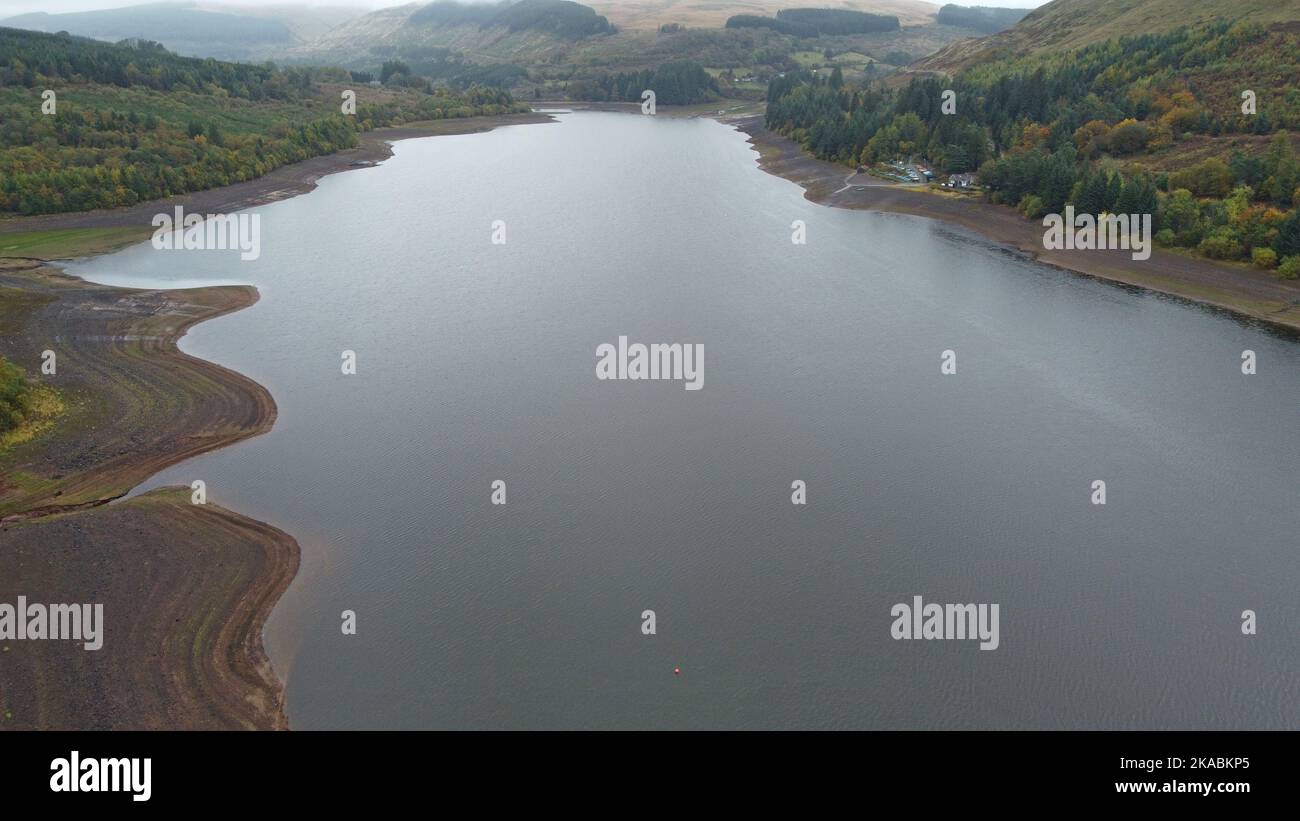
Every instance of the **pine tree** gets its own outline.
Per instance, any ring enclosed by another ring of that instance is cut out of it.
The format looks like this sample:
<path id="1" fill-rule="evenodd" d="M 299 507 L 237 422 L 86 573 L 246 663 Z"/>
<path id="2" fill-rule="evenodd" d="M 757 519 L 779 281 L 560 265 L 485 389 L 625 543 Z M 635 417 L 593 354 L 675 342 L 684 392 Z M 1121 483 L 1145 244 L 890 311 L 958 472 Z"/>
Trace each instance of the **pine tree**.
<path id="1" fill-rule="evenodd" d="M 1120 193 L 1113 207 L 1114 214 L 1130 214 L 1139 213 L 1140 184 L 1139 180 L 1130 180 L 1123 183 Z"/>
<path id="2" fill-rule="evenodd" d="M 1085 179 L 1081 195 L 1075 205 L 1077 212 L 1096 215 L 1104 211 L 1107 188 L 1107 179 L 1104 172 L 1090 172 Z"/>
<path id="3" fill-rule="evenodd" d="M 1300 255 L 1300 207 L 1291 212 L 1289 216 L 1280 226 L 1278 235 L 1274 243 L 1273 248 L 1279 259 L 1289 256 Z"/>
<path id="4" fill-rule="evenodd" d="M 1104 199 L 1103 210 L 1107 212 L 1115 212 L 1122 190 L 1123 181 L 1119 173 L 1110 176 L 1108 180 Z"/>

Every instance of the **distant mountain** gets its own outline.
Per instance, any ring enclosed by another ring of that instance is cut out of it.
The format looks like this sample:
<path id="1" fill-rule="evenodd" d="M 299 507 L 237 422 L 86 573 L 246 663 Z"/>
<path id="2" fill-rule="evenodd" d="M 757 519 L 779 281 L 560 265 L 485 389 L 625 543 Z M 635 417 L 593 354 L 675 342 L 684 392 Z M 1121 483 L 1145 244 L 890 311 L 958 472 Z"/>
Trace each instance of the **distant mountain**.
<path id="1" fill-rule="evenodd" d="M 715 76 L 725 75 L 726 94 L 757 95 L 770 77 L 836 60 L 847 76 L 908 63 L 917 56 L 929 54 L 956 39 L 979 34 L 979 29 L 935 23 L 939 5 L 905 0 L 617 0 L 601 9 L 618 10 L 634 23 L 622 28 L 588 5 L 567 0 L 491 0 L 477 3 L 438 0 L 427 3 L 384 8 L 348 22 L 276 59 L 297 65 L 338 65 L 362 74 L 382 73 L 384 64 L 400 64 L 413 74 L 461 87 L 468 83 L 495 85 L 535 96 L 567 94 L 568 83 L 586 79 L 609 94 L 606 74 L 630 75 L 682 61 L 695 62 Z M 718 11 L 771 11 L 769 16 L 751 14 L 758 27 L 723 27 L 730 17 L 718 17 Z M 685 23 L 673 18 L 689 12 Z"/>
<path id="2" fill-rule="evenodd" d="M 769 28 L 775 31 L 797 37 L 816 37 L 822 35 L 861 34 L 898 31 L 901 26 L 896 16 L 876 15 L 853 10 L 792 8 L 778 10 L 775 17 L 745 14 L 733 16 L 726 21 L 725 28 Z"/>
<path id="3" fill-rule="evenodd" d="M 567 0 L 523 0 L 494 4 L 463 4 L 449 0 L 440 0 L 419 9 L 410 16 L 409 22 L 414 25 L 443 25 L 476 24 L 482 29 L 504 28 L 512 32 L 525 31 L 542 32 L 566 39 L 574 39 L 612 33 L 613 28 L 605 17 L 598 15 L 589 7 Z"/>
<path id="4" fill-rule="evenodd" d="M 349 0 L 338 0 L 339 5 L 305 5 L 299 0 L 282 0 L 278 2 L 260 2 L 256 5 L 234 3 L 223 0 L 197 0 L 200 8 L 209 11 L 224 12 L 247 17 L 266 18 L 276 20 L 284 24 L 299 42 L 309 42 L 335 27 L 364 14 L 369 10 L 361 6 L 348 5 Z"/>
<path id="5" fill-rule="evenodd" d="M 737 15 L 752 15 L 773 17 L 782 9 L 802 8 L 815 9 L 844 9 L 897 17 L 901 26 L 924 26 L 933 23 L 939 5 L 921 0 L 588 0 L 587 4 L 621 30 L 657 30 L 664 24 L 676 24 L 694 29 L 723 28 L 727 19 Z"/>
<path id="6" fill-rule="evenodd" d="M 52 33 L 63 31 L 76 35 L 112 42 L 128 39 L 153 40 L 179 54 L 232 60 L 247 59 L 264 59 L 297 43 L 298 39 L 284 22 L 273 18 L 205 10 L 192 1 L 143 5 L 96 11 L 55 14 L 41 12 L 16 16 L 0 21 L 0 26 Z"/>
<path id="7" fill-rule="evenodd" d="M 409 5 L 382 9 L 346 23 L 292 52 L 292 59 L 302 62 L 325 62 L 352 65 L 370 64 L 378 57 L 401 56 L 405 58 L 452 50 L 487 61 L 502 60 L 531 61 L 562 50 L 576 42 L 614 34 L 614 26 L 587 6 L 568 0 L 507 0 L 496 3 L 464 3 L 440 0 L 424 5 Z"/>
<path id="8" fill-rule="evenodd" d="M 1196 27 L 1220 20 L 1249 21 L 1263 24 L 1300 20 L 1300 0 L 1054 0 L 1031 12 L 1012 28 L 988 37 L 956 42 L 913 65 L 916 69 L 951 73 L 964 67 L 1004 56 L 1038 55 L 1045 52 L 1077 48 L 1126 36 L 1163 33 L 1182 27 Z"/>

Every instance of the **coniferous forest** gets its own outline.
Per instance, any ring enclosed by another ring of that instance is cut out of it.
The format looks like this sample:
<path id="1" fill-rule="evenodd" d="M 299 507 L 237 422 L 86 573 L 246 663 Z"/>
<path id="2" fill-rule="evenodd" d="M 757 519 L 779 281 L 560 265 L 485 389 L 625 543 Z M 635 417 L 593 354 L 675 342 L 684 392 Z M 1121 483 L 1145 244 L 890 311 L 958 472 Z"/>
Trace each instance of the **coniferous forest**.
<path id="1" fill-rule="evenodd" d="M 654 89 L 657 103 L 672 105 L 689 105 L 715 99 L 719 96 L 719 84 L 699 64 L 692 61 L 673 61 L 654 69 L 607 74 L 593 79 L 574 80 L 569 86 L 569 94 L 573 99 L 589 101 L 640 102 L 645 89 Z"/>

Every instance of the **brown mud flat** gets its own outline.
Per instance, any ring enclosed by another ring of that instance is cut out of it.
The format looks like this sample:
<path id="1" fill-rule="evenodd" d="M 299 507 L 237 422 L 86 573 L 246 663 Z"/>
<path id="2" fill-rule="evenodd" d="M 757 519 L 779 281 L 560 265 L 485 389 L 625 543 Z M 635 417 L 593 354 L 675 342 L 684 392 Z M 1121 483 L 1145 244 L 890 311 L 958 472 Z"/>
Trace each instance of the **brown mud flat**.
<path id="1" fill-rule="evenodd" d="M 223 214 L 287 199 L 313 190 L 322 178 L 330 174 L 377 165 L 393 155 L 392 142 L 410 138 L 477 133 L 508 125 L 553 122 L 548 114 L 533 113 L 449 119 L 376 129 L 359 135 L 360 143 L 357 147 L 282 167 L 254 180 L 121 208 L 74 213 L 0 219 L 0 234 L 80 228 L 103 228 L 133 226 L 150 226 L 154 216 L 160 213 L 170 214 L 176 206 L 182 206 L 188 213 Z"/>
<path id="2" fill-rule="evenodd" d="M 732 121 L 760 154 L 759 165 L 766 171 L 799 184 L 810 201 L 827 206 L 915 215 L 952 223 L 1019 250 L 1033 259 L 1074 273 L 1166 294 L 1221 309 L 1292 332 L 1300 329 L 1300 283 L 1282 281 L 1269 272 L 1154 249 L 1149 260 L 1133 260 L 1129 251 L 1045 250 L 1042 245 L 1042 224 L 1025 218 L 1011 207 L 989 204 L 967 196 L 931 192 L 923 187 L 898 185 L 855 174 L 848 167 L 810 157 L 797 142 L 764 129 L 761 117 L 748 117 Z"/>
<path id="3" fill-rule="evenodd" d="M 66 410 L 50 431 L 0 454 L 0 522 L 97 505 L 122 495 L 158 471 L 183 460 L 270 430 L 276 417 L 276 405 L 266 389 L 236 372 L 180 352 L 176 342 L 196 323 L 254 304 L 259 296 L 253 287 L 231 286 L 161 291 L 126 289 L 90 284 L 37 262 L 0 261 L 0 354 L 24 367 L 31 377 L 60 391 Z M 43 350 L 56 352 L 56 374 L 39 376 Z"/>
<path id="4" fill-rule="evenodd" d="M 286 729 L 282 690 L 265 653 L 261 638 L 262 626 L 299 567 L 299 549 L 292 536 L 211 504 L 193 506 L 188 488 L 166 488 L 96 509 L 0 525 L 0 602 L 16 606 L 20 595 L 30 603 L 103 604 L 102 647 L 93 651 L 74 640 L 0 640 L 0 729 L 152 730 L 169 729 Z"/>
<path id="5" fill-rule="evenodd" d="M 0 454 L 0 602 L 97 603 L 105 605 L 104 648 L 88 652 L 78 642 L 0 640 L 0 729 L 285 729 L 282 689 L 262 648 L 262 629 L 273 607 L 294 576 L 300 558 L 297 543 L 283 532 L 212 505 L 191 505 L 188 489 L 152 492 L 117 504 L 105 504 L 169 464 L 270 430 L 277 407 L 266 389 L 233 371 L 179 352 L 175 343 L 194 324 L 255 303 L 256 289 L 237 286 L 164 291 L 122 289 L 90 284 L 37 262 L 0 261 L 0 352 L 61 393 L 65 410 L 51 429 Z M 56 374 L 39 376 L 40 351 L 56 351 Z"/>

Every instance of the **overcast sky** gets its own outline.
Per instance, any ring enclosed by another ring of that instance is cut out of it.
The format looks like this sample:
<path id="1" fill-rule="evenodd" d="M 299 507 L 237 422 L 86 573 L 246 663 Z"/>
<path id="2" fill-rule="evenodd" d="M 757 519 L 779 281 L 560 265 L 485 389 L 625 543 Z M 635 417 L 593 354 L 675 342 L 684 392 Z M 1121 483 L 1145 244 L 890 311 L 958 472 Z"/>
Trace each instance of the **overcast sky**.
<path id="1" fill-rule="evenodd" d="M 0 0 L 0 18 L 28 12 L 42 11 L 53 13 L 118 8 L 126 6 L 159 3 L 167 0 Z M 206 3 L 200 0 L 200 4 L 215 5 L 269 6 L 280 5 L 304 5 L 351 6 L 369 9 L 408 4 L 414 0 L 212 0 Z"/>
<path id="2" fill-rule="evenodd" d="M 53 13 L 111 8 L 159 2 L 159 0 L 0 0 L 0 19 L 18 14 L 37 11 Z M 295 4 L 300 5 L 353 6 L 369 9 L 408 4 L 414 0 L 211 0 L 212 4 L 258 6 Z M 964 0 L 960 5 L 981 5 L 1007 7 L 1032 8 L 1044 4 L 1045 0 Z M 938 6 L 950 0 L 927 0 Z"/>

